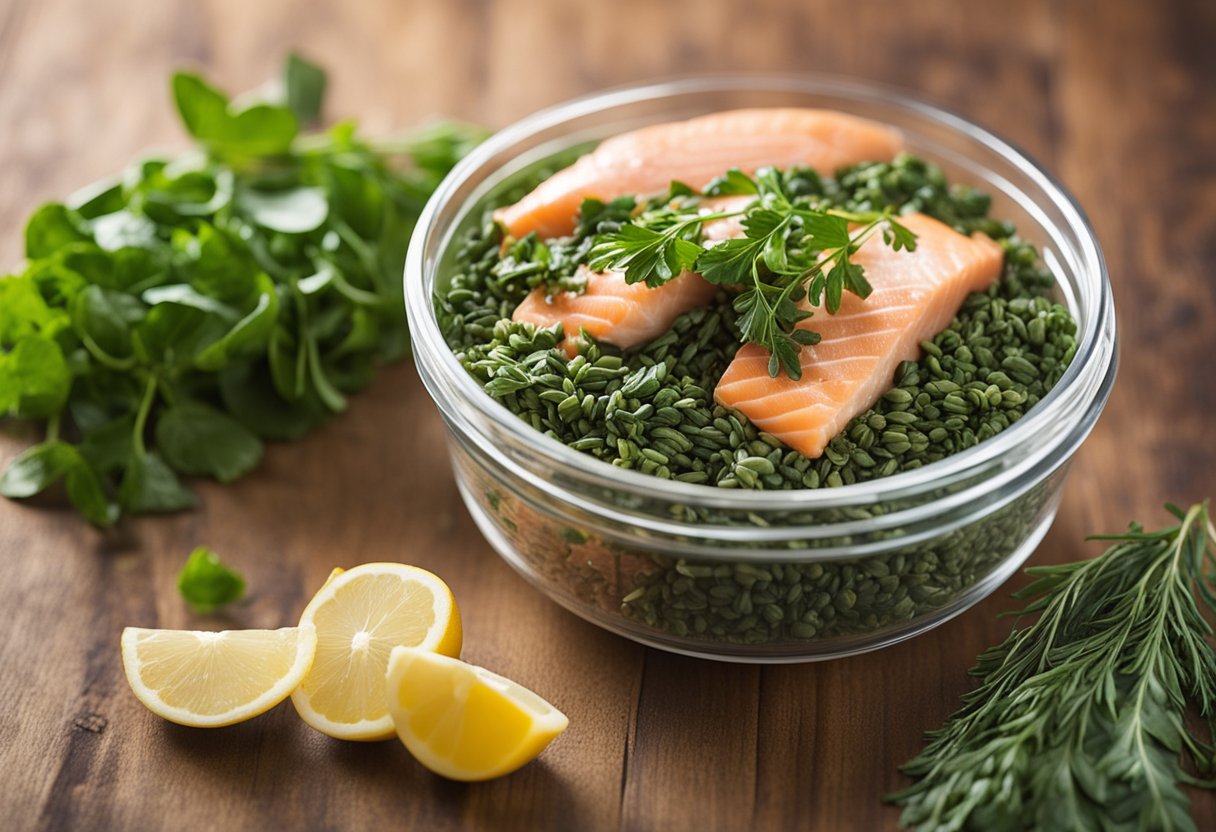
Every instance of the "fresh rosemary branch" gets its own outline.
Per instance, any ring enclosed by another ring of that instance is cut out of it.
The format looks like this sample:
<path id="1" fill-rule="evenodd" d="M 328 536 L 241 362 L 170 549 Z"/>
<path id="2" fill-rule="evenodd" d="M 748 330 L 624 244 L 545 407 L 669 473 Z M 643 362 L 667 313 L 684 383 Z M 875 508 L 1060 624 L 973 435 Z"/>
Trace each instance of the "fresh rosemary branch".
<path id="1" fill-rule="evenodd" d="M 861 265 L 851 259 L 864 242 L 880 231 L 886 243 L 896 249 L 914 250 L 917 238 L 887 210 L 855 212 L 820 206 L 813 198 L 792 194 L 782 171 L 765 167 L 753 178 L 733 169 L 709 184 L 704 191 L 709 196 L 743 195 L 756 197 L 744 210 L 699 212 L 695 199 L 644 211 L 611 233 L 599 235 L 589 253 L 589 265 L 593 270 L 624 269 L 626 282 L 660 286 L 686 271 L 694 271 L 713 284 L 741 287 L 734 301 L 743 342 L 756 343 L 771 353 L 769 372 L 775 378 L 782 368 L 794 380 L 801 376 L 800 348 L 819 341 L 818 333 L 797 326 L 813 314 L 800 301 L 836 314 L 846 290 L 864 299 L 872 292 Z M 709 244 L 703 244 L 701 230 L 707 222 L 740 216 L 745 236 Z"/>
<path id="2" fill-rule="evenodd" d="M 942 728 L 929 734 L 929 744 L 903 770 L 917 782 L 887 799 L 903 806 L 902 823 L 918 830 L 1196 830 L 1184 784 L 1213 789 L 1216 782 L 1193 777 L 1187 766 L 1210 778 L 1216 763 L 1211 735 L 1216 723 L 1216 655 L 1202 607 L 1216 611 L 1216 531 L 1206 502 L 1184 511 L 1169 505 L 1179 524 L 1150 533 L 1134 523 L 1126 534 L 1097 538 L 1115 542 L 1104 554 L 1092 560 L 1028 569 L 1037 579 L 1015 597 L 1033 599 L 1021 614 L 1040 614 L 1034 623 L 1013 631 L 1003 643 L 982 654 L 972 673 L 984 680 Z M 1190 707 L 1206 722 L 1206 731 L 1198 732 L 1184 721 Z"/>

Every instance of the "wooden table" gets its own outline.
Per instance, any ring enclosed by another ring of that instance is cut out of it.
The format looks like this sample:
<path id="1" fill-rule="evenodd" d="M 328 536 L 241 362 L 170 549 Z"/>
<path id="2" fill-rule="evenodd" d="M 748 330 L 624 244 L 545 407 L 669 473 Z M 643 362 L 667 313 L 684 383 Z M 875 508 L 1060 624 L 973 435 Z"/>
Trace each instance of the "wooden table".
<path id="1" fill-rule="evenodd" d="M 0 643 L 0 816 L 8 829 L 371 829 L 894 829 L 898 816 L 879 797 L 904 782 L 897 770 L 972 685 L 965 673 L 979 650 L 1007 633 L 1008 587 L 943 628 L 879 653 L 823 664 L 764 668 L 697 661 L 647 650 L 586 624 L 535 593 L 491 552 L 462 507 L 447 465 L 440 422 L 410 367 L 390 368 L 345 416 L 303 441 L 271 448 L 260 471 L 231 487 L 200 484 L 201 508 L 175 517 L 138 520 L 101 535 L 67 511 L 0 502 L 0 550 L 5 626 Z M 1161 522 L 1163 500 L 1190 501 L 1216 494 L 1216 326 L 1216 221 L 1214 4 L 1198 2 L 1007 1 L 999 4 L 811 2 L 601 2 L 372 2 L 294 5 L 276 0 L 3 0 L 0 14 L 0 263 L 20 259 L 22 219 L 37 205 L 114 171 L 145 147 L 185 145 L 168 102 L 166 76 L 174 66 L 196 64 L 228 89 L 250 88 L 272 74 L 283 52 L 296 45 L 332 70 L 330 117 L 357 115 L 371 132 L 384 132 L 441 112 L 500 126 L 539 107 L 600 87 L 679 72 L 741 70 L 846 73 L 912 89 L 1003 133 L 1045 163 L 1082 200 L 1105 247 L 1118 302 L 1124 362 L 1110 408 L 1075 462 L 1060 516 L 1034 561 L 1044 563 L 1091 556 L 1085 533 L 1118 530 L 1132 517 Z M 469 787 L 426 774 L 394 741 L 370 746 L 333 742 L 307 728 L 287 705 L 242 726 L 211 732 L 178 728 L 153 717 L 129 694 L 118 657 L 121 627 L 274 627 L 291 623 L 332 565 L 398 559 L 430 567 L 451 583 L 465 613 L 467 656 L 536 688 L 570 714 L 572 728 L 534 765 L 507 779 Z M 173 581 L 190 548 L 210 544 L 248 576 L 251 598 L 222 618 L 197 619 L 184 608 Z M 0 438 L 0 463 L 34 437 L 17 425 Z M 1199 826 L 1216 829 L 1216 798 L 1196 795 Z"/>

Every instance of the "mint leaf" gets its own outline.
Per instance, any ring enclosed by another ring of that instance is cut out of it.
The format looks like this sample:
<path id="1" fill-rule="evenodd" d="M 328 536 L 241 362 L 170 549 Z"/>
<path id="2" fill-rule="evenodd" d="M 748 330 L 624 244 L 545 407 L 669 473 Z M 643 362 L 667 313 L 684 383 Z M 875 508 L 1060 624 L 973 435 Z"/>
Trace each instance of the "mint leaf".
<path id="1" fill-rule="evenodd" d="M 207 547 L 198 547 L 190 555 L 178 576 L 178 588 L 181 595 L 196 613 L 208 613 L 242 598 L 246 587 L 244 578 L 221 562 L 217 554 Z"/>

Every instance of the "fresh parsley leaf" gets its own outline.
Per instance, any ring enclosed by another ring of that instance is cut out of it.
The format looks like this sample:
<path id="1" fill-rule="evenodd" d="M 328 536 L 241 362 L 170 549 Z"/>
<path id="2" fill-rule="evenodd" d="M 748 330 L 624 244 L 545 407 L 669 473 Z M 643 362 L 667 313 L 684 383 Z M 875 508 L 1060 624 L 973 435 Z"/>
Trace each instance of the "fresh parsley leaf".
<path id="1" fill-rule="evenodd" d="M 726 173 L 711 180 L 704 188 L 704 193 L 709 196 L 752 195 L 758 194 L 759 190 L 754 180 L 736 168 L 731 168 Z"/>
<path id="2" fill-rule="evenodd" d="M 745 284 L 751 280 L 752 270 L 763 249 L 764 241 L 747 237 L 726 240 L 707 249 L 695 261 L 695 269 L 705 280 L 716 285 L 728 285 Z"/>
<path id="3" fill-rule="evenodd" d="M 700 228 L 701 218 L 694 216 L 675 221 L 661 231 L 632 223 L 623 225 L 615 235 L 594 245 L 589 254 L 589 267 L 593 270 L 624 269 L 626 282 L 630 284 L 644 282 L 653 288 L 661 285 L 693 267 L 703 250 L 699 243 L 683 236 Z"/>
<path id="4" fill-rule="evenodd" d="M 735 302 L 742 341 L 758 344 L 772 354 L 769 369 L 774 376 L 783 369 L 792 378 L 801 377 L 800 349 L 818 337 L 801 325 L 812 313 L 798 305 L 804 300 L 832 315 L 839 311 L 845 291 L 864 299 L 873 291 L 861 266 L 850 259 L 865 241 L 880 229 L 886 243 L 901 251 L 915 248 L 915 235 L 885 211 L 851 212 L 823 208 L 815 201 L 824 189 L 818 177 L 799 169 L 782 170 L 766 166 L 751 178 L 734 168 L 706 185 L 709 195 L 757 195 L 757 199 L 742 212 L 743 237 L 710 243 L 700 243 L 700 227 L 711 219 L 738 214 L 693 214 L 677 205 L 654 205 L 613 229 L 601 233 L 590 251 L 589 265 L 593 270 L 624 269 L 627 282 L 659 286 L 684 271 L 695 271 L 711 284 L 741 287 Z M 860 226 L 851 233 L 850 222 Z"/>
<path id="5" fill-rule="evenodd" d="M 198 547 L 189 556 L 178 577 L 177 585 L 180 593 L 195 612 L 205 614 L 241 599 L 245 595 L 246 585 L 242 576 L 223 563 L 215 552 L 206 547 Z"/>

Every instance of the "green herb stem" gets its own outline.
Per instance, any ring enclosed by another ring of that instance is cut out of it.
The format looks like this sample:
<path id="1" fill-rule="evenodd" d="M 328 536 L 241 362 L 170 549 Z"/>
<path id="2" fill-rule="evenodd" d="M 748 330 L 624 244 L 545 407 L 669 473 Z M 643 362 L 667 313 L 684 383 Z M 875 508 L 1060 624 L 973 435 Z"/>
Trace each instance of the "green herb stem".
<path id="1" fill-rule="evenodd" d="M 1091 561 L 1027 569 L 1037 580 L 1015 597 L 1031 600 L 1021 614 L 1040 614 L 1036 621 L 1011 633 L 1004 643 L 984 653 L 974 671 L 983 681 L 942 729 L 931 733 L 928 747 L 904 769 L 917 782 L 890 798 L 904 806 L 903 823 L 918 829 L 988 829 L 995 823 L 1009 829 L 1195 829 L 1183 785 L 1216 788 L 1185 773 L 1186 763 L 1208 772 L 1216 766 L 1216 754 L 1208 738 L 1216 723 L 1216 653 L 1209 640 L 1212 631 L 1199 604 L 1216 611 L 1212 570 L 1216 562 L 1216 533 L 1206 502 L 1182 511 L 1170 506 L 1180 523 L 1150 534 L 1134 524 L 1127 534 L 1100 538 L 1114 545 Z M 1193 706 L 1207 722 L 1208 739 L 1187 726 L 1186 711 Z"/>

